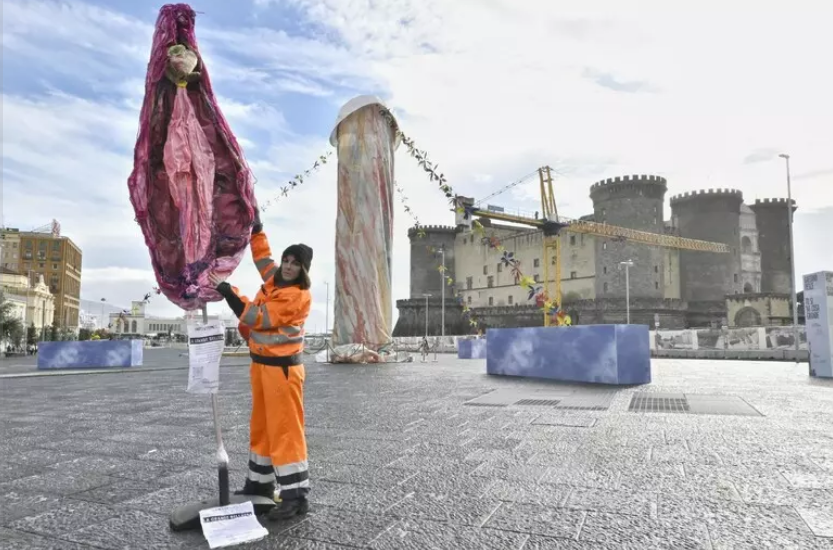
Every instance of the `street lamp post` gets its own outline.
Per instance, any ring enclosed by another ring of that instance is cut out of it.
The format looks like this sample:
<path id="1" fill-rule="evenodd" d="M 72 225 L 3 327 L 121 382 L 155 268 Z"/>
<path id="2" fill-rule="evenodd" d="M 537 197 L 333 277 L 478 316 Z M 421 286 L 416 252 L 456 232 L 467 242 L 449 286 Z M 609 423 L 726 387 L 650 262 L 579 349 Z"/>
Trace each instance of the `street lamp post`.
<path id="1" fill-rule="evenodd" d="M 427 340 L 428 332 L 428 309 L 429 305 L 428 298 L 432 297 L 432 295 L 430 294 L 424 294 L 425 300 L 425 336 Z"/>
<path id="2" fill-rule="evenodd" d="M 626 275 L 626 323 L 630 325 L 630 314 L 629 291 L 629 268 L 635 264 L 631 259 L 626 261 L 620 262 L 620 266 L 624 266 Z"/>
<path id="3" fill-rule="evenodd" d="M 327 363 L 330 360 L 329 355 L 330 339 L 329 316 L 329 282 L 325 282 L 327 290 L 326 296 L 325 319 L 325 345 L 327 352 Z"/>
<path id="4" fill-rule="evenodd" d="M 780 154 L 779 157 L 785 159 L 788 201 L 789 223 L 788 223 L 790 246 L 790 267 L 791 271 L 790 275 L 791 296 L 793 307 L 793 325 L 795 356 L 795 361 L 798 365 L 800 344 L 799 340 L 798 309 L 796 290 L 795 253 L 794 244 L 794 232 L 793 228 L 794 216 L 794 211 L 792 203 L 791 192 L 790 157 L 788 154 Z"/>
<path id="5" fill-rule="evenodd" d="M 441 301 L 442 299 L 441 308 L 441 335 L 444 339 L 445 333 L 445 267 L 445 249 L 444 244 L 441 248 L 442 263 L 441 284 Z"/>
<path id="6" fill-rule="evenodd" d="M 330 286 L 329 282 L 325 282 L 325 284 L 327 289 L 326 298 L 325 321 L 325 334 L 329 334 L 329 316 L 328 318 L 329 310 L 329 290 Z"/>

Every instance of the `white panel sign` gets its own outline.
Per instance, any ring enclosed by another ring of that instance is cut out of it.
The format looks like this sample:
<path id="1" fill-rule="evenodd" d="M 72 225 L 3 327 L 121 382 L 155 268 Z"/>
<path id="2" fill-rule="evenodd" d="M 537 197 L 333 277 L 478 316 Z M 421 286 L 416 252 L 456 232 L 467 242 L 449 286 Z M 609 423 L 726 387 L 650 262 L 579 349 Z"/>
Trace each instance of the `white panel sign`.
<path id="1" fill-rule="evenodd" d="M 810 351 L 810 371 L 812 376 L 827 378 L 833 378 L 833 272 L 819 272 L 804 276 L 804 308 L 807 340 Z"/>
<path id="2" fill-rule="evenodd" d="M 217 320 L 204 324 L 189 324 L 187 329 L 189 341 L 188 351 L 189 355 L 189 374 L 187 392 L 209 394 L 216 393 L 219 387 L 219 368 L 225 343 L 225 330 L 222 321 Z"/>

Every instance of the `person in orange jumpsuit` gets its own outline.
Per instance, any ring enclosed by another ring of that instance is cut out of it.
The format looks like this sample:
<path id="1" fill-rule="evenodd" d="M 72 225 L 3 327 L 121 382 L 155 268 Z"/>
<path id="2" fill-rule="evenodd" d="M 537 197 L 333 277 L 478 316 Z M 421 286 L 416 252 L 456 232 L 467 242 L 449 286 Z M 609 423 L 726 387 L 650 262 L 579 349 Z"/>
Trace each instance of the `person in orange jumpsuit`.
<path id="1" fill-rule="evenodd" d="M 310 312 L 311 302 L 309 271 L 313 253 L 311 248 L 303 244 L 290 245 L 282 254 L 280 266 L 273 260 L 269 245 L 258 216 L 252 231 L 251 248 L 255 264 L 264 282 L 253 301 L 246 298 L 236 288 L 216 277 L 210 279 L 240 321 L 239 330 L 249 344 L 251 363 L 252 408 L 250 426 L 250 454 L 245 485 L 237 494 L 253 494 L 274 497 L 276 480 L 279 489 L 278 506 L 269 513 L 269 520 L 280 520 L 307 513 L 309 509 L 307 497 L 310 488 L 304 422 L 303 389 L 306 374 L 302 359 L 304 341 L 304 324 Z"/>

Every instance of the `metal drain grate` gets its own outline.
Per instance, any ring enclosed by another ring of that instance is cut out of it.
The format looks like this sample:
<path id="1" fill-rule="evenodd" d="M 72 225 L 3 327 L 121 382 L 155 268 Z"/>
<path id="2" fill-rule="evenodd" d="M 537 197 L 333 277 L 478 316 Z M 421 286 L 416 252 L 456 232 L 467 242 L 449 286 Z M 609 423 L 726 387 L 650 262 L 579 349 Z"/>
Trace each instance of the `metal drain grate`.
<path id="1" fill-rule="evenodd" d="M 506 404 L 498 403 L 483 403 L 471 402 L 467 402 L 463 404 L 466 406 L 477 407 L 504 407 L 508 406 Z"/>
<path id="2" fill-rule="evenodd" d="M 593 405 L 595 406 L 576 406 L 560 405 L 556 408 L 563 410 L 570 410 L 593 411 L 604 411 L 608 410 L 609 406 Z"/>
<path id="3" fill-rule="evenodd" d="M 561 400 L 534 399 L 523 399 L 515 402 L 513 405 L 522 406 L 542 406 L 557 407 Z"/>
<path id="4" fill-rule="evenodd" d="M 689 404 L 685 398 L 648 397 L 643 395 L 634 395 L 630 403 L 628 411 L 633 412 L 650 412 L 673 413 L 684 413 L 689 412 Z"/>

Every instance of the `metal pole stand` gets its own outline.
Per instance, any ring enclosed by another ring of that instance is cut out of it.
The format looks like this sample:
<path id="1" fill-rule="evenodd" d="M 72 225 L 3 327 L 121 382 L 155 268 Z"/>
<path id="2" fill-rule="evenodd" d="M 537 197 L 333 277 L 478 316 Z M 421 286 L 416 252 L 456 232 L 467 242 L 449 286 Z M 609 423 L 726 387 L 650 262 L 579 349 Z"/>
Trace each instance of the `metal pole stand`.
<path id="1" fill-rule="evenodd" d="M 226 505 L 244 503 L 251 500 L 256 515 L 262 515 L 267 513 L 276 506 L 274 498 L 255 495 L 230 495 L 228 463 L 229 459 L 223 442 L 219 417 L 219 406 L 217 393 L 212 393 L 211 401 L 217 447 L 218 480 L 219 490 L 218 497 L 187 504 L 173 510 L 170 516 L 169 524 L 172 531 L 181 531 L 201 529 L 200 511 Z M 208 321 L 207 306 L 203 306 L 202 313 L 202 320 L 205 325 Z"/>

